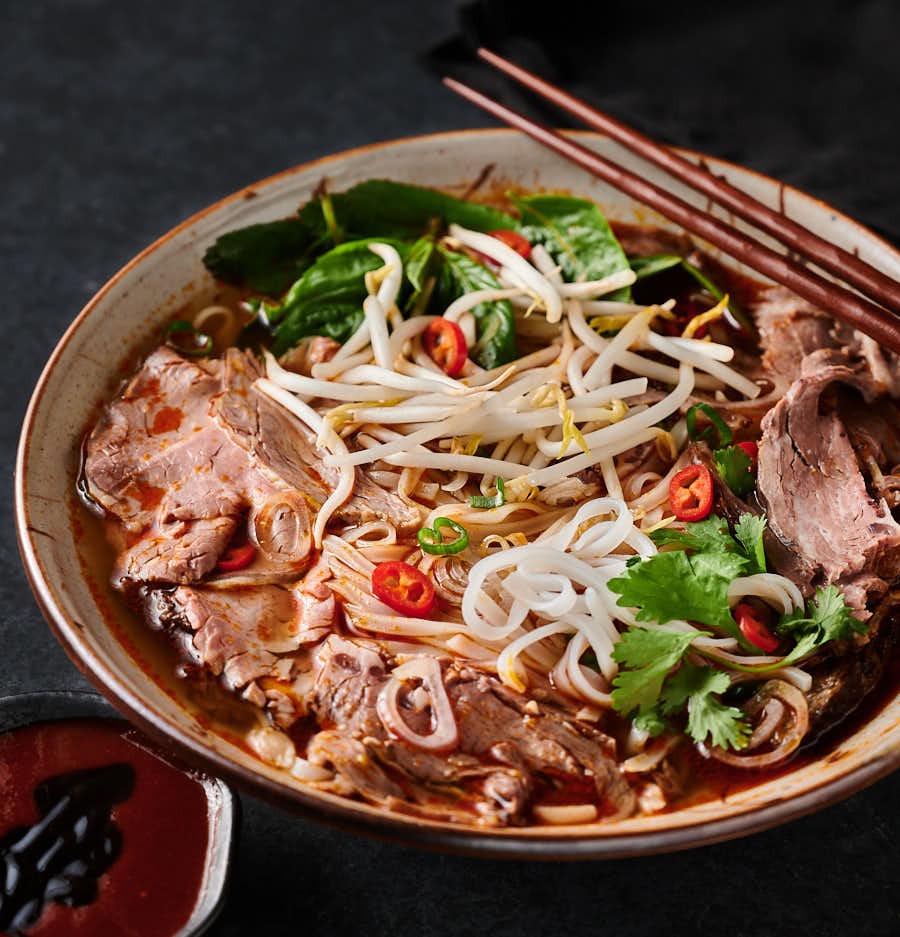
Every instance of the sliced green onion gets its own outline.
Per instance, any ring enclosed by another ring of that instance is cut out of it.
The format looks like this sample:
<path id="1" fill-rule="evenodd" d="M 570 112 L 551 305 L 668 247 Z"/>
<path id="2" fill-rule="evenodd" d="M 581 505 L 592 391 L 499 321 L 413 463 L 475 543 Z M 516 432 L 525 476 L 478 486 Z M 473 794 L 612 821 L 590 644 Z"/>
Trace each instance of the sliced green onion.
<path id="1" fill-rule="evenodd" d="M 717 411 L 705 402 L 693 406 L 686 412 L 686 423 L 689 436 L 693 440 L 706 440 L 712 447 L 715 433 L 717 432 L 719 437 L 719 443 L 717 448 L 730 445 L 733 434 Z M 696 426 L 697 411 L 702 411 L 709 419 L 712 424 L 699 433 Z"/>
<path id="2" fill-rule="evenodd" d="M 173 349 L 184 355 L 192 357 L 201 357 L 209 355 L 213 348 L 213 341 L 212 337 L 196 330 L 188 320 L 177 320 L 169 324 L 166 330 L 166 344 Z"/>
<path id="3" fill-rule="evenodd" d="M 506 501 L 505 490 L 505 485 L 502 478 L 497 478 L 497 494 L 493 496 L 474 495 L 470 497 L 470 504 L 471 508 L 486 509 L 496 508 L 504 505 Z"/>
<path id="4" fill-rule="evenodd" d="M 423 552 L 433 555 L 452 555 L 460 552 L 468 546 L 469 539 L 467 529 L 451 519 L 444 517 L 439 517 L 435 519 L 433 528 L 423 528 L 418 533 L 418 542 Z M 447 526 L 458 534 L 457 538 L 448 542 L 444 542 L 441 530 Z"/>

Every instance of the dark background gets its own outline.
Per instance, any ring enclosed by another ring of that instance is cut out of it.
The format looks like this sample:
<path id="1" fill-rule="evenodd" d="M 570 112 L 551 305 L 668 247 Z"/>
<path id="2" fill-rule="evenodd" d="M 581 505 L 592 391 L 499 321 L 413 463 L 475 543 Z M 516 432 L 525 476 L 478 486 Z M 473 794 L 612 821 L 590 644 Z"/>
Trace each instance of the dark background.
<path id="1" fill-rule="evenodd" d="M 494 80 L 460 62 L 471 39 L 484 38 L 657 137 L 739 161 L 808 190 L 900 241 L 900 201 L 897 196 L 900 5 L 889 1 L 720 4 L 584 4 L 557 1 L 481 4 L 461 14 L 451 2 L 242 3 L 103 0 L 5 0 L 0 8 L 0 311 L 4 348 L 0 395 L 0 455 L 7 493 L 0 504 L 0 692 L 87 687 L 53 639 L 28 591 L 15 544 L 11 501 L 14 449 L 29 393 L 50 350 L 74 315 L 103 282 L 145 245 L 191 214 L 239 187 L 290 166 L 337 150 L 383 139 L 487 124 L 487 119 L 440 87 L 428 71 L 447 65 L 496 88 Z M 900 774 L 834 807 L 775 831 L 693 852 L 617 862 L 566 864 L 504 863 L 414 852 L 300 822 L 246 797 L 244 830 L 230 900 L 213 934 L 437 934 L 544 935 L 695 933 L 847 935 L 900 933 Z"/>

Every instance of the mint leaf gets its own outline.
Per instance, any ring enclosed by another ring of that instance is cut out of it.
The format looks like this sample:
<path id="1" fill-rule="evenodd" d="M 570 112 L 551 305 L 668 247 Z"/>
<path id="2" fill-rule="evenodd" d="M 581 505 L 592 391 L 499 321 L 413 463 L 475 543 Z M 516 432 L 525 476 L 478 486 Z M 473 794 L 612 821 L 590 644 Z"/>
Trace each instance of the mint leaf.
<path id="1" fill-rule="evenodd" d="M 687 704 L 688 717 L 686 728 L 687 734 L 697 742 L 704 742 L 709 736 L 715 746 L 739 749 L 746 745 L 750 730 L 745 714 L 739 709 L 724 704 L 716 697 L 730 687 L 730 679 L 727 674 L 712 667 L 703 667 L 688 663 L 684 663 L 666 684 L 662 694 L 660 707 L 663 714 L 667 715 L 680 710 Z"/>
<path id="2" fill-rule="evenodd" d="M 663 624 L 674 619 L 700 622 L 721 629 L 739 640 L 743 640 L 730 610 L 727 597 L 728 587 L 732 580 L 743 573 L 747 560 L 737 553 L 698 553 L 690 556 L 681 550 L 656 555 L 626 569 L 623 576 L 610 580 L 608 587 L 620 595 L 617 606 L 637 608 L 637 621 L 654 621 Z"/>
<path id="3" fill-rule="evenodd" d="M 612 701 L 614 709 L 625 716 L 635 709 L 655 726 L 649 715 L 660 694 L 663 682 L 671 669 L 680 661 L 693 639 L 698 635 L 694 632 L 683 633 L 641 628 L 630 628 L 615 646 L 612 657 L 621 665 L 632 669 L 619 671 L 613 681 Z"/>
<path id="4" fill-rule="evenodd" d="M 753 490 L 756 481 L 752 471 L 752 461 L 746 452 L 738 446 L 729 446 L 715 450 L 714 455 L 717 470 L 725 483 L 736 496 L 743 497 Z"/>
<path id="5" fill-rule="evenodd" d="M 743 513 L 735 524 L 735 535 L 743 547 L 745 553 L 753 566 L 747 570 L 745 574 L 765 573 L 767 569 L 763 541 L 763 534 L 767 524 L 765 515 L 754 516 L 748 513 Z"/>

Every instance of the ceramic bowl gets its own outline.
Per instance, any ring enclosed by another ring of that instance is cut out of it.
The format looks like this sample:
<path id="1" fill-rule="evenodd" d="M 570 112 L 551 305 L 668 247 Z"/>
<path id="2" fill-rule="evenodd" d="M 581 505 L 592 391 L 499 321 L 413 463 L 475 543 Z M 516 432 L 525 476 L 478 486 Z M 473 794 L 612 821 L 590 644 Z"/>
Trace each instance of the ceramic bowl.
<path id="1" fill-rule="evenodd" d="M 568 191 L 594 200 L 614 219 L 672 227 L 668 222 L 517 133 L 503 129 L 440 134 L 383 143 L 341 153 L 287 171 L 238 192 L 194 216 L 151 245 L 110 280 L 75 319 L 52 354 L 34 392 L 21 435 L 16 474 L 16 518 L 22 555 L 35 595 L 58 638 L 77 665 L 122 712 L 148 734 L 199 767 L 227 778 L 245 789 L 313 819 L 407 843 L 485 854 L 539 858 L 612 857 L 686 848 L 760 830 L 824 807 L 885 775 L 900 762 L 900 693 L 868 722 L 827 753 L 774 780 L 697 805 L 614 824 L 487 831 L 385 813 L 373 807 L 315 791 L 256 760 L 232 741 L 209 731 L 202 717 L 177 701 L 141 663 L 139 651 L 111 625 L 116 606 L 105 583 L 90 582 L 79 556 L 80 526 L 73 522 L 72 504 L 81 435 L 151 335 L 179 306 L 210 291 L 213 284 L 200 259 L 217 236 L 240 226 L 286 217 L 308 198 L 324 176 L 334 192 L 365 179 L 381 177 L 461 191 L 490 163 L 494 166 L 490 185 Z M 808 195 L 738 166 L 703 156 L 712 171 L 900 280 L 900 253 L 865 228 Z M 583 132 L 573 136 L 704 208 L 705 201 L 601 136 Z"/>
<path id="2" fill-rule="evenodd" d="M 227 784 L 217 778 L 205 776 L 200 780 L 206 795 L 210 832 L 199 895 L 189 918 L 174 937 L 201 937 L 213 924 L 223 909 L 232 864 L 240 817 L 240 802 Z M 105 699 L 97 694 L 73 691 L 27 693 L 0 697 L 0 734 L 37 723 L 84 718 L 114 718 L 118 715 Z"/>

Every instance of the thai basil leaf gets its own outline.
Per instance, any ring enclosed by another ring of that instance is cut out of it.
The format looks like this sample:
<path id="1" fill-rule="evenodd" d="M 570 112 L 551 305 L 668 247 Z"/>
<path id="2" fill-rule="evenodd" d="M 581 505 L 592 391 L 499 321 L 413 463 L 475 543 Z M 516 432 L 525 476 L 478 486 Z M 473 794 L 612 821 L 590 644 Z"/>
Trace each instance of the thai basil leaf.
<path id="1" fill-rule="evenodd" d="M 719 302 L 724 298 L 724 292 L 700 270 L 684 258 L 678 255 L 659 254 L 642 257 L 631 258 L 630 263 L 639 281 L 645 278 L 672 268 L 678 266 Z M 733 298 L 729 297 L 728 310 L 733 320 L 751 335 L 755 332 L 753 325 L 739 305 Z"/>
<path id="2" fill-rule="evenodd" d="M 476 322 L 477 340 L 470 352 L 470 357 L 486 369 L 492 369 L 515 359 L 518 355 L 515 338 L 514 318 L 512 308 L 507 300 L 482 303 L 472 310 Z M 431 311 L 441 314 L 454 300 L 466 293 L 484 289 L 501 289 L 500 285 L 493 273 L 484 266 L 465 255 L 438 246 L 437 251 L 442 263 L 433 298 Z"/>
<path id="3" fill-rule="evenodd" d="M 364 278 L 366 273 L 383 266 L 384 261 L 368 248 L 373 240 L 393 244 L 404 261 L 409 252 L 409 245 L 381 237 L 348 242 L 330 250 L 319 258 L 290 289 L 281 305 L 276 307 L 265 306 L 264 311 L 269 321 L 278 323 L 272 352 L 277 356 L 294 347 L 301 338 L 313 335 L 323 335 L 344 343 L 363 322 L 363 302 L 367 294 Z"/>
<path id="4" fill-rule="evenodd" d="M 630 258 L 630 265 L 636 275 L 638 281 L 647 277 L 664 271 L 682 263 L 682 258 L 677 255 L 660 254 L 648 256 Z"/>
<path id="5" fill-rule="evenodd" d="M 568 281 L 601 279 L 615 272 L 628 269 L 629 263 L 623 250 L 602 213 L 592 202 L 567 196 L 541 195 L 522 197 L 509 195 L 521 212 L 520 232 L 533 244 L 541 243 L 561 269 L 562 277 Z M 630 299 L 630 288 L 625 288 L 609 295 L 609 299 Z"/>
<path id="6" fill-rule="evenodd" d="M 430 188 L 383 180 L 370 180 L 358 184 L 346 192 L 331 196 L 337 222 L 348 237 L 394 237 L 404 239 L 416 239 L 424 233 L 435 218 L 445 225 L 455 223 L 468 228 L 483 231 L 518 227 L 516 219 L 505 213 L 485 205 L 462 200 Z"/>
<path id="7" fill-rule="evenodd" d="M 202 262 L 217 279 L 261 293 L 274 296 L 282 294 L 313 262 L 316 257 L 331 246 L 332 241 L 318 203 L 312 203 L 297 217 L 245 227 L 222 235 L 206 251 Z"/>

